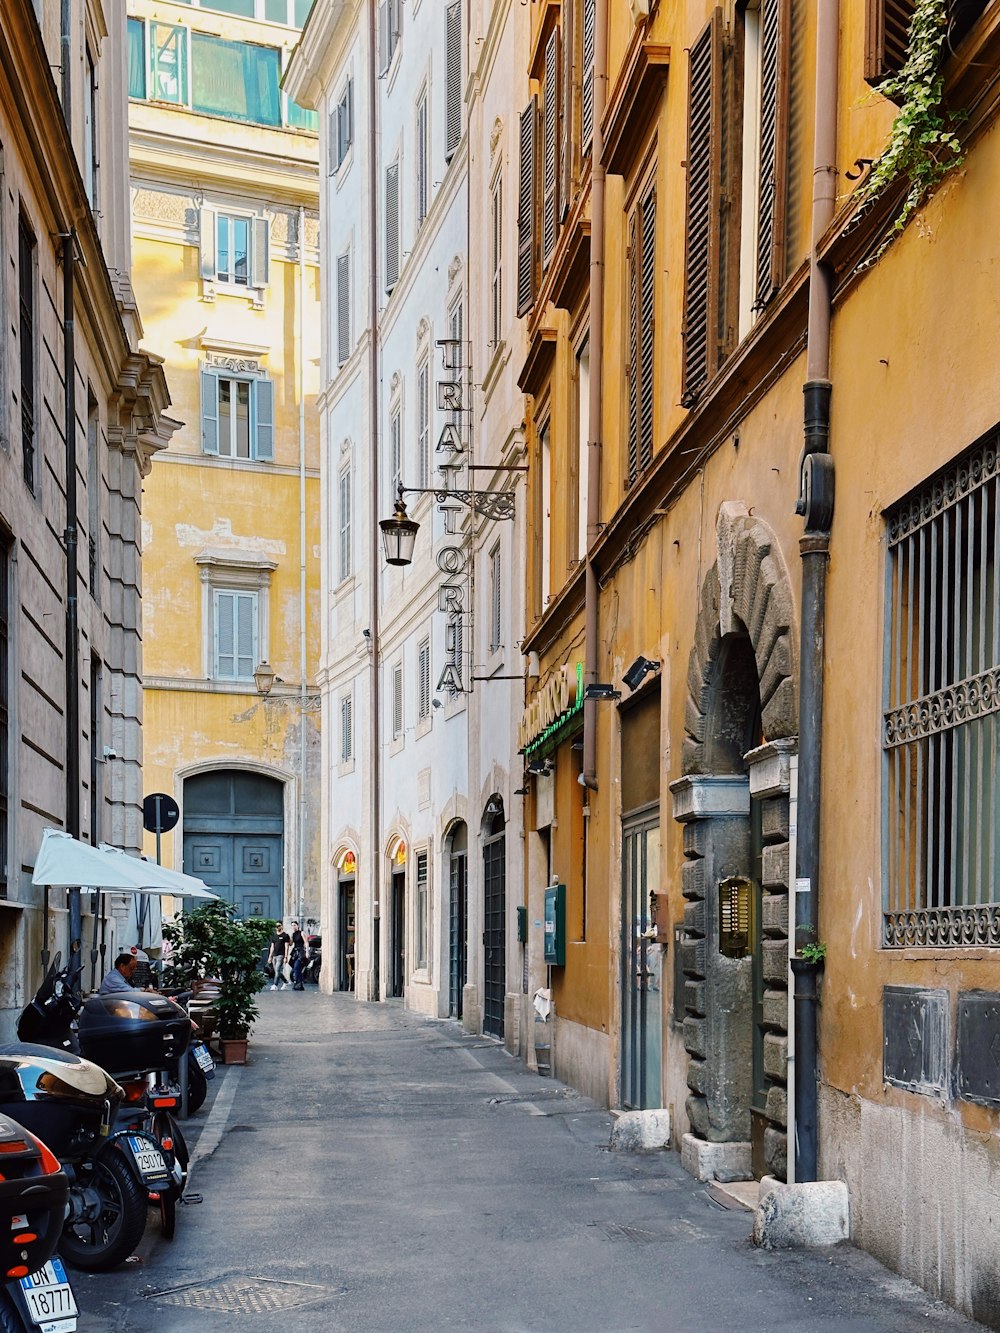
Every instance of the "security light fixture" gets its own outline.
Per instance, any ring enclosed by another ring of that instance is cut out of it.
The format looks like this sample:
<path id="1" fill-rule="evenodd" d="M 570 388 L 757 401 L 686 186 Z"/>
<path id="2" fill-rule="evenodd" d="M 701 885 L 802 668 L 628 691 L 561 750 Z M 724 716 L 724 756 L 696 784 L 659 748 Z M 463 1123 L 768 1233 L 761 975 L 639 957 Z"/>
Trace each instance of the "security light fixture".
<path id="1" fill-rule="evenodd" d="M 622 677 L 623 682 L 631 692 L 635 691 L 642 682 L 647 674 L 658 671 L 661 665 L 657 662 L 644 656 L 638 656 Z"/>
<path id="2" fill-rule="evenodd" d="M 526 772 L 535 776 L 549 776 L 553 770 L 553 766 L 552 762 L 549 758 L 529 760 L 526 766 Z"/>
<path id="3" fill-rule="evenodd" d="M 596 683 L 585 686 L 584 699 L 593 701 L 612 700 L 617 700 L 621 698 L 621 692 L 614 689 L 613 685 L 609 683 Z"/>

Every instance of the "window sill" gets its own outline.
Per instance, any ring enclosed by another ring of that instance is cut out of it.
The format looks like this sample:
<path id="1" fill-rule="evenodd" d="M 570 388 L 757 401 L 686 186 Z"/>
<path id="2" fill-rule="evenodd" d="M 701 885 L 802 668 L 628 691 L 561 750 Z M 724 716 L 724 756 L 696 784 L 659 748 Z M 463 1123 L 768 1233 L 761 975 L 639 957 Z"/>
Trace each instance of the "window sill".
<path id="1" fill-rule="evenodd" d="M 334 180 L 336 192 L 340 190 L 349 173 L 353 161 L 354 151 L 353 142 L 348 149 L 342 161 L 331 174 Z"/>
<path id="2" fill-rule="evenodd" d="M 419 720 L 415 729 L 415 735 L 418 740 L 431 732 L 433 724 L 433 712 L 429 712 L 426 717 Z"/>
<path id="3" fill-rule="evenodd" d="M 390 756 L 398 754 L 402 751 L 405 745 L 405 733 L 389 740 L 388 752 Z"/>
<path id="4" fill-rule="evenodd" d="M 245 300 L 253 310 L 264 310 L 266 288 L 253 286 L 232 286 L 228 284 L 203 279 L 201 300 L 205 303 L 213 304 L 218 296 Z"/>
<path id="5" fill-rule="evenodd" d="M 356 761 L 353 757 L 350 759 L 341 761 L 338 766 L 337 771 L 338 776 L 346 776 L 352 774 L 355 770 Z"/>

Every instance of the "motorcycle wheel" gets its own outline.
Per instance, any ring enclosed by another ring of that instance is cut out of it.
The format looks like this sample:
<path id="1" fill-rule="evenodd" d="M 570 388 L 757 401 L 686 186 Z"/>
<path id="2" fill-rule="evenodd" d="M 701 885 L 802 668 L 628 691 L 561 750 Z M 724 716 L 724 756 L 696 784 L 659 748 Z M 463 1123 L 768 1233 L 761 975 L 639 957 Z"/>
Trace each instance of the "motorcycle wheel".
<path id="1" fill-rule="evenodd" d="M 73 1266 L 83 1271 L 106 1271 L 118 1265 L 133 1252 L 141 1240 L 146 1222 L 147 1196 L 119 1150 L 109 1150 L 93 1164 L 94 1185 L 102 1201 L 100 1216 L 95 1221 L 83 1218 L 66 1221 L 59 1247 L 62 1257 Z"/>
<path id="2" fill-rule="evenodd" d="M 172 1192 L 164 1190 L 160 1195 L 161 1235 L 165 1240 L 170 1240 L 174 1237 L 176 1225 L 176 1200 Z"/>
<path id="3" fill-rule="evenodd" d="M 188 1113 L 192 1114 L 200 1109 L 207 1096 L 208 1082 L 204 1072 L 193 1057 L 188 1056 Z"/>

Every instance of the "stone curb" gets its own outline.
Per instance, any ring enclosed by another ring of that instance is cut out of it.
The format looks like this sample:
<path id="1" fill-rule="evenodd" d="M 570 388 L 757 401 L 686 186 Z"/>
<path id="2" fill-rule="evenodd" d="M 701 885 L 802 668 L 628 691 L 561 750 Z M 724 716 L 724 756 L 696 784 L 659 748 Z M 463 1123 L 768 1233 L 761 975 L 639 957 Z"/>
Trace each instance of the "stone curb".
<path id="1" fill-rule="evenodd" d="M 850 1234 L 848 1189 L 843 1181 L 823 1181 L 788 1185 L 775 1182 L 761 1196 L 754 1220 L 753 1242 L 761 1248 L 770 1249 L 827 1247 L 846 1241 Z"/>

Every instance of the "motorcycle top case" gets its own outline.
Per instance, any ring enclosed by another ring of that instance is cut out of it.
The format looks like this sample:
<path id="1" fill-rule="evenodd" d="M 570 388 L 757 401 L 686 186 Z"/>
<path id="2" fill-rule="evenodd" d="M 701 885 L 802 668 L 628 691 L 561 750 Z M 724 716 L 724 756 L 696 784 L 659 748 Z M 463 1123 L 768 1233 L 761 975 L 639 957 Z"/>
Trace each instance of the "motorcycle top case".
<path id="1" fill-rule="evenodd" d="M 59 1159 L 74 1158 L 102 1140 L 109 1114 L 113 1117 L 124 1096 L 124 1090 L 96 1063 L 65 1051 L 26 1043 L 13 1043 L 0 1048 L 0 1112 L 9 1116 L 41 1139 Z"/>
<path id="2" fill-rule="evenodd" d="M 51 1156 L 44 1157 L 41 1144 L 10 1118 L 0 1115 L 0 1150 L 3 1156 L 3 1178 L 0 1182 L 0 1263 L 4 1272 L 17 1265 L 25 1265 L 32 1272 L 38 1270 L 55 1252 L 62 1230 L 69 1187 L 65 1173 Z"/>
<path id="3" fill-rule="evenodd" d="M 91 995 L 85 1002 L 78 1016 L 78 1038 L 82 1054 L 118 1076 L 151 1072 L 173 1066 L 186 1051 L 190 1041 L 191 1025 L 188 1015 L 178 1004 L 156 993 L 133 990 Z"/>

